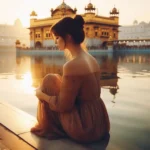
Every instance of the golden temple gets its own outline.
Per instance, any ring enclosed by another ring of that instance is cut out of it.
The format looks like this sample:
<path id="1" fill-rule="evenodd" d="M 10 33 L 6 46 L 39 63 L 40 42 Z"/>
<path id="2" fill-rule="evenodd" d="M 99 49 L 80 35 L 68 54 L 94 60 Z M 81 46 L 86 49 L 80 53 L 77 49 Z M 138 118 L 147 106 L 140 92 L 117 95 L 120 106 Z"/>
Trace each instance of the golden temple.
<path id="1" fill-rule="evenodd" d="M 86 39 L 85 37 L 85 41 L 86 47 L 90 49 L 90 48 L 94 47 L 99 48 L 103 48 L 107 47 L 107 43 L 111 38 L 112 42 L 114 40 L 118 40 L 119 16 L 118 17 L 119 13 L 118 10 L 114 7 L 110 12 L 110 17 L 100 16 L 96 13 L 96 9 L 91 2 L 84 8 L 85 12 L 84 14 L 80 14 L 83 18 L 85 22 L 84 28 Z M 50 27 L 59 20 L 63 18 L 64 17 L 74 17 L 77 13 L 77 8 L 72 9 L 69 5 L 66 4 L 64 1 L 58 6 L 55 9 L 51 8 L 51 16 L 50 16 L 46 18 L 38 19 L 37 17 L 37 13 L 34 11 L 31 12 L 30 17 L 30 28 L 29 26 L 30 32 L 30 47 L 33 48 L 43 48 L 50 49 L 55 46 L 55 44 L 50 34 Z"/>

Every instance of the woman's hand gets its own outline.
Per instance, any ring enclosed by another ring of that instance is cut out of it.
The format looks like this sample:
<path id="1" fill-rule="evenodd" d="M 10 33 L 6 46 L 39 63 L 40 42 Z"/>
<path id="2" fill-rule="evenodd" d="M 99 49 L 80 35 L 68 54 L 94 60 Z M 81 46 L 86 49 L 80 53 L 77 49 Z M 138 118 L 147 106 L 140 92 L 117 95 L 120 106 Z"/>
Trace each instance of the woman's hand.
<path id="1" fill-rule="evenodd" d="M 40 87 L 36 89 L 36 94 L 35 94 L 38 99 L 43 99 L 42 94 L 44 92 L 42 92 Z"/>
<path id="2" fill-rule="evenodd" d="M 36 89 L 36 95 L 39 100 L 42 100 L 48 103 L 49 103 L 50 96 L 42 92 L 41 88 L 40 87 Z"/>

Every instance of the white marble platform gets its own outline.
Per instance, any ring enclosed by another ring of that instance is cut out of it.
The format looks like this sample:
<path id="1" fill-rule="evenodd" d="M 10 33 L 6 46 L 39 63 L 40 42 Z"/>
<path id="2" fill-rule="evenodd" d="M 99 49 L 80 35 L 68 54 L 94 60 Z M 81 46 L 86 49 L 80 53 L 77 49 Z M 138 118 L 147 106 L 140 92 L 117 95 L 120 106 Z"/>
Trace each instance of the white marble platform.
<path id="1" fill-rule="evenodd" d="M 8 104 L 1 102 L 0 103 L 0 123 L 14 134 L 36 149 L 41 150 L 105 150 L 107 146 L 109 140 L 104 140 L 96 143 L 83 145 L 79 144 L 74 142 L 69 139 L 50 140 L 47 140 L 49 139 L 39 137 L 35 135 L 30 132 L 30 128 L 36 123 L 36 118 Z"/>

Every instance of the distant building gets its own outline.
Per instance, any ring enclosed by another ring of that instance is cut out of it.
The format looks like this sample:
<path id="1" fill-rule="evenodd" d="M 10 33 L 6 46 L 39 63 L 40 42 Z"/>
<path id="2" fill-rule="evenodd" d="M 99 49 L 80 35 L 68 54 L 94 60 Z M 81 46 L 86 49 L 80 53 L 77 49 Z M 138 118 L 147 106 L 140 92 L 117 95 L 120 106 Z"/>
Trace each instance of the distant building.
<path id="1" fill-rule="evenodd" d="M 17 19 L 14 24 L 15 25 L 8 25 L 4 24 L 2 25 L 1 23 L 0 28 L 0 47 L 15 47 L 15 44 L 16 40 L 19 40 L 21 44 L 22 45 L 28 47 L 29 47 L 30 44 L 29 29 L 22 27 L 22 25 L 19 19 Z"/>
<path id="2" fill-rule="evenodd" d="M 134 40 L 138 39 L 136 40 L 141 39 L 141 40 L 144 39 L 150 39 L 150 23 L 140 22 L 139 24 L 137 20 L 136 19 L 133 23 L 133 25 L 123 26 L 122 25 L 119 29 L 120 33 L 119 31 L 119 40 L 126 39 L 124 40 L 131 39 L 136 39 Z"/>
<path id="3" fill-rule="evenodd" d="M 83 18 L 85 21 L 84 31 L 86 36 L 85 41 L 86 46 L 89 47 L 95 46 L 98 47 L 107 45 L 107 41 L 110 39 L 113 40 L 117 40 L 118 38 L 119 16 L 118 18 L 119 13 L 117 9 L 114 7 L 110 12 L 110 16 L 108 17 L 101 16 L 97 15 L 97 11 L 95 7 L 94 7 L 92 3 L 89 3 L 85 9 L 85 13 L 81 14 Z M 30 47 L 33 48 L 41 47 L 48 48 L 54 46 L 55 46 L 55 44 L 50 34 L 50 28 L 53 24 L 59 20 L 64 17 L 69 17 L 67 16 L 74 17 L 77 13 L 77 9 L 75 8 L 73 9 L 69 6 L 63 1 L 61 5 L 60 5 L 54 9 L 52 7 L 51 11 L 51 15 L 49 17 L 41 19 L 37 19 L 37 14 L 34 10 L 30 15 L 31 19 L 30 20 Z"/>

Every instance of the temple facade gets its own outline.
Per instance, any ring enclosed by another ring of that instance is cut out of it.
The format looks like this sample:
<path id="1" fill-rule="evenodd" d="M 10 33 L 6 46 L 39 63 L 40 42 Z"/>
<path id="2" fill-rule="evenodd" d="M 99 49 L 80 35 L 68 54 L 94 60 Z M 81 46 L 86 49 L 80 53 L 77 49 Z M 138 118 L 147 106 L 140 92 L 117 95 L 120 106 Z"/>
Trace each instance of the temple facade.
<path id="1" fill-rule="evenodd" d="M 80 14 L 83 18 L 85 22 L 84 29 L 86 37 L 84 43 L 85 43 L 87 47 L 98 47 L 98 48 L 102 47 L 106 47 L 109 40 L 118 40 L 119 16 L 118 17 L 119 13 L 118 10 L 114 7 L 110 12 L 110 16 L 108 17 L 100 16 L 96 13 L 96 9 L 91 2 L 84 8 L 85 9 L 85 13 L 84 14 Z M 50 34 L 50 27 L 59 20 L 63 18 L 64 17 L 73 17 L 77 14 L 77 10 L 75 7 L 74 9 L 69 6 L 63 1 L 59 6 L 54 9 L 52 7 L 50 11 L 51 12 L 50 16 L 46 18 L 40 19 L 37 18 L 37 13 L 34 11 L 31 12 L 30 17 L 30 45 L 31 48 L 47 48 L 47 49 L 52 47 L 56 45 L 55 44 Z"/>

